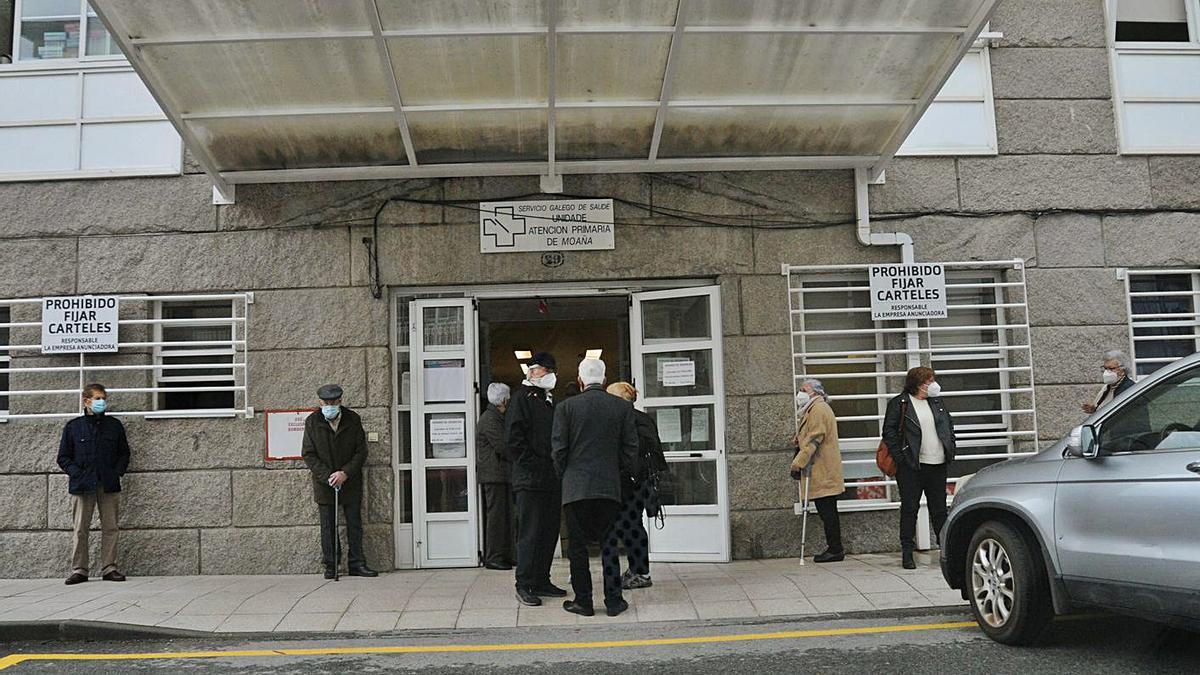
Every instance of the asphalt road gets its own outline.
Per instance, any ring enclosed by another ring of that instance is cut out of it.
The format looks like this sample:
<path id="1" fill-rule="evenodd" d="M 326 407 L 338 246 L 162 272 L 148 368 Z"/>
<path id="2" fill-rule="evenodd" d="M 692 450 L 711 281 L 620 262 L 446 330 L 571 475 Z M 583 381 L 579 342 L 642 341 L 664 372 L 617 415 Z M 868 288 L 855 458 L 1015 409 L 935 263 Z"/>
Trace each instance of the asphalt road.
<path id="1" fill-rule="evenodd" d="M 221 639 L 87 643 L 83 642 L 20 644 L 0 647 L 0 658 L 13 653 L 103 654 L 98 660 L 42 660 L 18 662 L 0 673 L 110 673 L 114 672 L 269 673 L 419 672 L 434 675 L 464 672 L 464 668 L 491 673 L 570 673 L 574 675 L 643 675 L 647 673 L 720 674 L 825 673 L 1089 673 L 1195 673 L 1200 666 L 1200 640 L 1197 635 L 1131 619 L 1112 617 L 1073 618 L 1055 623 L 1036 648 L 1010 648 L 991 642 L 974 627 L 959 625 L 969 617 L 959 613 L 837 619 L 819 618 L 792 621 L 593 626 L 566 628 L 528 628 L 412 634 L 383 639 L 345 638 L 256 641 Z M 220 651 L 251 650 L 253 655 L 113 659 L 114 655 Z M 273 650 L 326 650 L 345 649 L 409 649 L 408 653 L 283 654 Z M 594 645 L 603 641 L 635 641 L 670 640 L 673 644 Z M 435 652 L 444 648 L 460 650 L 465 647 L 479 651 Z M 529 650 L 516 645 L 553 645 Z"/>

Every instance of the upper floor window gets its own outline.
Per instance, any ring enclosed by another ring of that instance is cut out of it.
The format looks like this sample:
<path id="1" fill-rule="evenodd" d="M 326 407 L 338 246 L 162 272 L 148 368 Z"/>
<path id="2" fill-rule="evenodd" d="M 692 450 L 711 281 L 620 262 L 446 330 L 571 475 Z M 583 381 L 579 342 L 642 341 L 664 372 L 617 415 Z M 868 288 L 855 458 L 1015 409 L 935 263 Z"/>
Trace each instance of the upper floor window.
<path id="1" fill-rule="evenodd" d="M 1127 154 L 1200 154 L 1200 0 L 1107 0 L 1108 36 L 1115 109 L 1121 152 Z"/>
<path id="2" fill-rule="evenodd" d="M 121 56 L 119 48 L 86 0 L 16 0 L 15 43 L 17 60 L 27 62 L 32 61 Z"/>
<path id="3" fill-rule="evenodd" d="M 970 155 L 993 155 L 997 153 L 997 137 L 991 77 L 989 49 L 981 40 L 964 57 L 897 153 L 902 156 Z"/>

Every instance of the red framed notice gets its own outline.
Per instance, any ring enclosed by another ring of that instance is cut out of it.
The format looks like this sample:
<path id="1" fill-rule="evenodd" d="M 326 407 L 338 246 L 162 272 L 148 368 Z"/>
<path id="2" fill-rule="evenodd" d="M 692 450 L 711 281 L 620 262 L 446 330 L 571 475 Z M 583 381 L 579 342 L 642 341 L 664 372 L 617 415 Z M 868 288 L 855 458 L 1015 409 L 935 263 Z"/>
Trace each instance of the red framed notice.
<path id="1" fill-rule="evenodd" d="M 314 409 L 277 410 L 264 410 L 266 435 L 265 460 L 297 460 L 302 458 L 302 443 L 306 418 L 313 413 Z"/>

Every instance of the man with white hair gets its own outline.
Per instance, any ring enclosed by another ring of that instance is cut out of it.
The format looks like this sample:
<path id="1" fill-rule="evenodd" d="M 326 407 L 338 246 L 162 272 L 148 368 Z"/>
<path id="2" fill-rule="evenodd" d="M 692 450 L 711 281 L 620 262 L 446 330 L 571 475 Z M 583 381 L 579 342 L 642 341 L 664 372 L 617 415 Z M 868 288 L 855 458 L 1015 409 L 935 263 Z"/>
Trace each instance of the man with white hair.
<path id="1" fill-rule="evenodd" d="M 582 393 L 561 403 L 555 411 L 551 444 L 554 466 L 562 481 L 562 503 L 566 514 L 571 578 L 575 599 L 563 602 L 566 611 L 586 616 L 594 615 L 587 545 L 589 541 L 600 541 L 606 612 L 610 616 L 617 616 L 629 607 L 622 595 L 618 537 L 613 535 L 613 526 L 620 511 L 623 481 L 637 475 L 638 440 L 633 409 L 628 402 L 605 393 L 605 364 L 597 359 L 585 359 L 580 363 L 578 381 Z"/>
<path id="2" fill-rule="evenodd" d="M 1129 366 L 1129 360 L 1123 351 L 1115 350 L 1108 350 L 1103 355 L 1102 380 L 1103 384 L 1096 398 L 1094 403 L 1084 403 L 1081 407 L 1085 413 L 1091 414 L 1112 401 L 1123 392 L 1134 385 L 1134 378 Z"/>
<path id="3" fill-rule="evenodd" d="M 483 491 L 485 524 L 484 533 L 484 567 L 494 570 L 512 570 L 514 558 L 513 550 L 512 503 L 513 499 L 511 493 L 512 471 L 505 438 L 504 417 L 510 398 L 510 388 L 506 384 L 494 382 L 487 387 L 488 407 L 478 420 L 476 428 L 476 474 Z"/>

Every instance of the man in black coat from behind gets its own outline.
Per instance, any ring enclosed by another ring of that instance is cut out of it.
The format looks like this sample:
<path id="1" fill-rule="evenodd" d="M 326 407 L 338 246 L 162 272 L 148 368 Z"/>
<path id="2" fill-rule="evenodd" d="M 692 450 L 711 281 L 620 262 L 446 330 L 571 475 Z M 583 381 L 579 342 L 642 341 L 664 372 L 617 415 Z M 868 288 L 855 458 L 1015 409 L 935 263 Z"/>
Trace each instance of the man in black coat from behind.
<path id="1" fill-rule="evenodd" d="M 554 467 L 562 479 L 562 500 L 566 514 L 568 530 L 568 551 L 574 600 L 564 602 L 564 610 L 590 617 L 594 613 L 587 545 L 589 541 L 600 541 L 605 602 L 608 616 L 617 616 L 629 607 L 622 597 L 619 539 L 613 527 L 621 507 L 623 481 L 637 475 L 637 455 L 639 446 L 633 407 L 627 402 L 604 391 L 605 363 L 597 359 L 584 359 L 578 368 L 581 393 L 562 403 L 555 412 L 552 442 Z"/>
<path id="2" fill-rule="evenodd" d="M 351 576 L 374 577 L 379 575 L 367 565 L 363 548 L 363 534 L 361 514 L 363 471 L 368 452 L 365 433 L 358 414 L 342 405 L 343 388 L 335 383 L 319 387 L 317 394 L 322 406 L 306 418 L 302 446 L 302 458 L 312 473 L 314 497 L 320 513 L 322 558 L 325 578 L 335 579 L 336 551 L 341 551 L 339 537 L 336 528 L 334 488 L 339 489 L 338 502 L 344 513 L 349 553 L 348 572 Z"/>
<path id="3" fill-rule="evenodd" d="M 512 463 L 512 489 L 515 496 L 518 529 L 516 579 L 516 597 L 523 605 L 541 606 L 541 597 L 566 597 L 566 591 L 551 584 L 550 571 L 560 527 L 561 501 L 561 485 L 551 459 L 551 436 L 554 413 L 554 404 L 551 393 L 556 384 L 556 361 L 550 353 L 535 353 L 527 365 L 526 379 L 510 399 L 505 418 L 506 440 Z"/>

